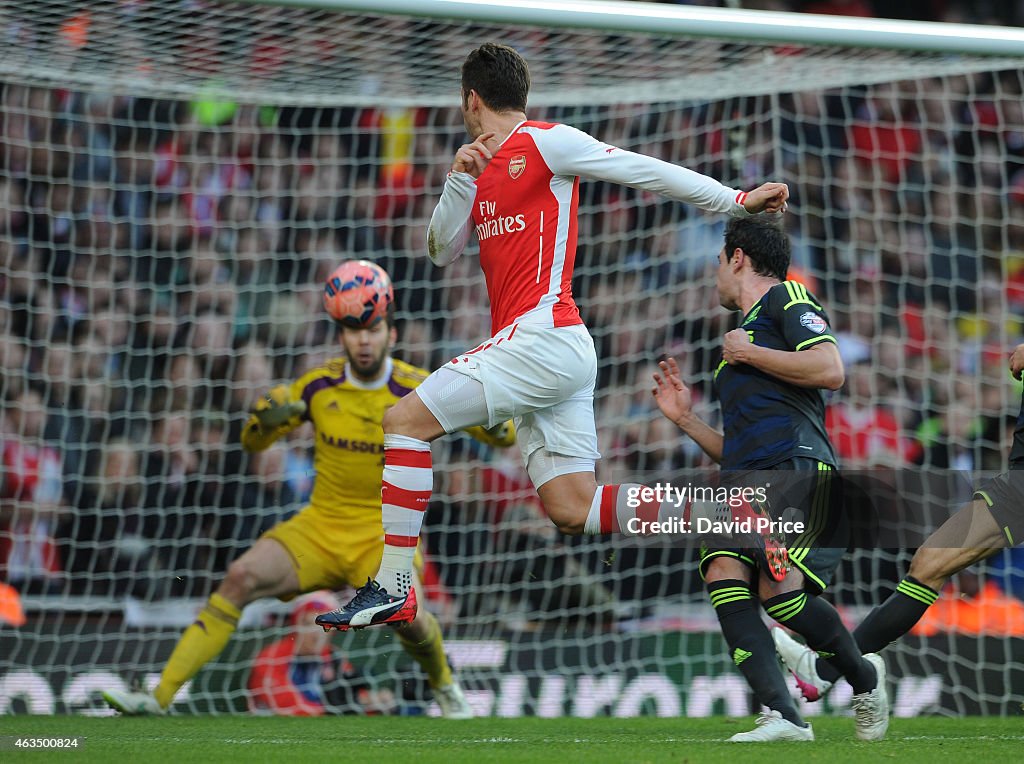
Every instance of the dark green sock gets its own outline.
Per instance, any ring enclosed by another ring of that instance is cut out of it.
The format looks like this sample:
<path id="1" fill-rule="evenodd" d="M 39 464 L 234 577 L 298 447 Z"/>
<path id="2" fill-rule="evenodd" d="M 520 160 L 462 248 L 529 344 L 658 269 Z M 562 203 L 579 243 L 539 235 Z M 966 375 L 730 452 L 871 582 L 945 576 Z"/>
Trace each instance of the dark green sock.
<path id="1" fill-rule="evenodd" d="M 715 610 L 732 659 L 747 681 L 757 701 L 767 707 L 778 712 L 787 720 L 802 727 L 807 725 L 800 716 L 795 703 L 788 691 L 784 676 L 780 670 L 771 636 L 761 619 L 756 602 L 748 584 L 740 580 L 724 580 L 708 584 L 708 593 Z"/>
<path id="2" fill-rule="evenodd" d="M 827 602 L 816 596 L 800 591 L 792 591 L 764 601 L 765 611 L 773 618 L 804 637 L 808 646 L 815 651 L 832 654 L 828 661 L 847 679 L 856 694 L 873 690 L 877 682 L 876 672 L 870 663 L 865 660 L 854 638 L 843 624 L 837 611 Z"/>
<path id="3" fill-rule="evenodd" d="M 909 576 L 898 584 L 897 590 L 867 616 L 852 634 L 862 654 L 878 652 L 911 630 L 937 598 L 939 593 Z M 833 682 L 841 676 L 841 672 L 834 663 L 832 658 L 817 660 L 817 671 L 821 678 Z"/>

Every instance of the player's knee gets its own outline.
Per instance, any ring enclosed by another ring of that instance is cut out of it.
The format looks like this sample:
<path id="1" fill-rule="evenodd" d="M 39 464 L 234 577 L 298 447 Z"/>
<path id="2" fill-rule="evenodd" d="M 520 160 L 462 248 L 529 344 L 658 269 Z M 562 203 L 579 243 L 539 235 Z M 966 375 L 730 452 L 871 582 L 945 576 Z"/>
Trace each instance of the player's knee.
<path id="1" fill-rule="evenodd" d="M 579 535 L 583 534 L 585 526 L 585 519 L 569 518 L 562 518 L 564 519 L 555 520 L 555 524 L 559 531 L 567 535 Z"/>
<path id="2" fill-rule="evenodd" d="M 597 486 L 592 473 L 579 472 L 559 475 L 542 483 L 537 490 L 545 511 L 550 519 L 561 532 L 568 535 L 580 535 L 584 533 L 588 515 L 591 510 Z"/>
<path id="3" fill-rule="evenodd" d="M 406 399 L 400 399 L 397 404 L 386 411 L 382 420 L 383 431 L 387 434 L 415 437 L 419 434 L 413 415 L 414 411 Z"/>
<path id="4" fill-rule="evenodd" d="M 568 535 L 579 535 L 583 534 L 586 522 L 587 513 L 589 506 L 584 507 L 582 502 L 571 502 L 560 501 L 553 504 L 549 501 L 544 503 L 544 509 L 559 531 Z"/>
<path id="5" fill-rule="evenodd" d="M 388 409 L 383 416 L 382 422 L 383 432 L 390 434 L 403 434 L 400 429 L 404 423 L 404 418 L 400 410 L 401 406 L 397 404 Z"/>
<path id="6" fill-rule="evenodd" d="M 221 586 L 221 593 L 230 600 L 237 602 L 247 602 L 251 599 L 251 595 L 258 585 L 258 575 L 255 569 L 245 559 L 238 559 L 230 564 Z"/>
<path id="7" fill-rule="evenodd" d="M 704 580 L 705 584 L 714 583 L 723 580 L 729 579 L 731 571 L 725 561 L 720 557 L 713 557 L 705 563 L 704 570 Z"/>
<path id="8" fill-rule="evenodd" d="M 750 583 L 753 569 L 745 563 L 731 556 L 725 556 L 715 555 L 706 560 L 703 564 L 703 576 L 705 585 L 725 580 L 737 580 Z"/>
<path id="9" fill-rule="evenodd" d="M 942 550 L 923 547 L 914 555 L 910 566 L 909 575 L 921 583 L 938 592 L 944 586 L 950 575 L 946 563 L 943 559 Z"/>

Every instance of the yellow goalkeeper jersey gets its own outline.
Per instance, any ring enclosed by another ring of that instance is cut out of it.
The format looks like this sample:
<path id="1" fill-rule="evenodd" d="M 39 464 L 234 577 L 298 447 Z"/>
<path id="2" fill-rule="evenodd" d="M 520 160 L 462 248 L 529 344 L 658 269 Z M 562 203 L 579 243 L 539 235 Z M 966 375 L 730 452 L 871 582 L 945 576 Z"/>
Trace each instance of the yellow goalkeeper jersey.
<path id="1" fill-rule="evenodd" d="M 251 417 L 242 434 L 242 444 L 249 451 L 265 449 L 275 440 L 309 420 L 315 428 L 314 466 L 317 473 L 310 503 L 322 511 L 363 521 L 374 520 L 379 523 L 381 511 L 380 499 L 384 458 L 382 421 L 385 411 L 420 384 L 428 375 L 427 371 L 396 359 L 387 359 L 379 381 L 367 384 L 347 373 L 345 358 L 333 360 L 305 374 L 290 385 L 288 399 L 305 401 L 307 408 L 303 418 L 295 417 L 285 425 L 269 433 L 262 432 L 255 417 Z"/>
<path id="2" fill-rule="evenodd" d="M 344 357 L 335 359 L 306 373 L 286 388 L 281 386 L 270 391 L 269 396 L 276 399 L 303 400 L 306 404 L 306 413 L 271 431 L 264 431 L 254 415 L 249 417 L 241 436 L 242 446 L 249 452 L 266 449 L 276 440 L 310 420 L 315 430 L 314 465 L 316 473 L 310 505 L 320 512 L 341 519 L 381 525 L 381 492 L 384 457 L 382 421 L 386 410 L 419 385 L 429 375 L 425 369 L 388 357 L 378 381 L 369 384 L 348 374 Z M 515 444 L 515 429 L 510 421 L 499 430 L 489 431 L 482 426 L 466 428 L 465 433 L 491 447 L 507 447 Z"/>

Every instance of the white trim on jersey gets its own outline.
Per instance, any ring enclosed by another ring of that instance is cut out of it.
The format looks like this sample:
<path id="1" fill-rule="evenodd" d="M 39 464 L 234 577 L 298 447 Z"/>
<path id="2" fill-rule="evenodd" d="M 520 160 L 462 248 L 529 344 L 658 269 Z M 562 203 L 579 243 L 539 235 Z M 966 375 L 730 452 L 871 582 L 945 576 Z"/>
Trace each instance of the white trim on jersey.
<path id="1" fill-rule="evenodd" d="M 714 179 L 680 166 L 603 143 L 584 132 L 564 124 L 556 124 L 548 128 L 528 126 L 519 129 L 533 137 L 537 148 L 548 167 L 557 175 L 586 178 L 611 182 L 655 192 L 681 202 L 691 203 L 707 211 L 745 217 L 751 214 L 741 205 L 746 193 L 726 187 Z"/>
<path id="2" fill-rule="evenodd" d="M 542 209 L 539 214 L 539 235 L 538 258 L 538 265 L 536 281 L 539 285 L 542 271 L 543 259 L 543 253 L 544 249 L 543 245 L 544 223 L 544 212 Z"/>
<path id="3" fill-rule="evenodd" d="M 570 216 L 576 177 L 554 175 L 550 182 L 550 188 L 558 203 L 558 213 L 548 291 L 538 305 L 546 307 L 546 317 L 552 326 L 554 322 L 552 309 L 558 302 L 564 270 L 569 233 L 571 223 Z"/>

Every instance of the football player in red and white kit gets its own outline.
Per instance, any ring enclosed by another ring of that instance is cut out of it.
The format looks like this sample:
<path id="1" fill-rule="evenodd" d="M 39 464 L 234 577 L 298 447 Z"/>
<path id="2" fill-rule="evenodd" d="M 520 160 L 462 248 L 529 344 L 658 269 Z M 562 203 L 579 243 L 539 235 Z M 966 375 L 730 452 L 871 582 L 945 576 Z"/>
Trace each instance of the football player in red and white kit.
<path id="1" fill-rule="evenodd" d="M 788 186 L 770 182 L 748 193 L 731 189 L 706 176 L 656 159 L 607 145 L 568 125 L 529 121 L 525 113 L 530 80 L 526 61 L 512 48 L 487 42 L 469 54 L 462 67 L 462 108 L 466 129 L 473 142 L 459 148 L 428 230 L 428 254 L 441 267 L 455 261 L 475 232 L 491 305 L 492 337 L 444 365 L 384 415 L 385 459 L 382 496 L 385 548 L 379 573 L 344 608 L 316 617 L 320 626 L 345 630 L 411 618 L 415 612 L 415 593 L 410 589 L 413 557 L 433 483 L 430 442 L 443 434 L 480 424 L 495 428 L 514 418 L 525 466 L 550 518 L 564 533 L 630 533 L 629 519 L 654 520 L 682 511 L 673 505 L 638 502 L 633 485 L 596 485 L 595 461 L 599 458 L 593 404 L 597 364 L 594 345 L 572 298 L 571 283 L 577 240 L 577 212 L 580 176 L 647 189 L 710 211 L 740 216 L 785 210 Z"/>

